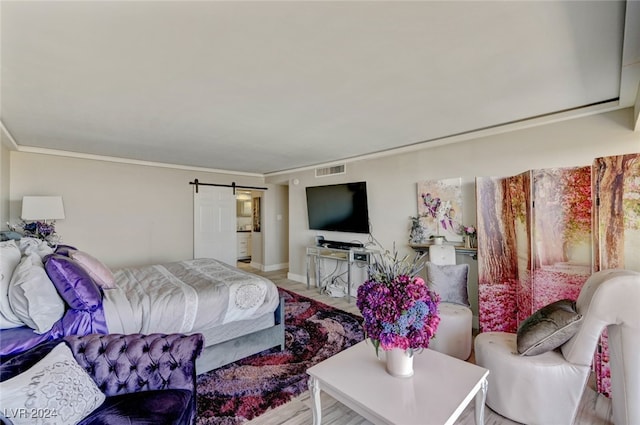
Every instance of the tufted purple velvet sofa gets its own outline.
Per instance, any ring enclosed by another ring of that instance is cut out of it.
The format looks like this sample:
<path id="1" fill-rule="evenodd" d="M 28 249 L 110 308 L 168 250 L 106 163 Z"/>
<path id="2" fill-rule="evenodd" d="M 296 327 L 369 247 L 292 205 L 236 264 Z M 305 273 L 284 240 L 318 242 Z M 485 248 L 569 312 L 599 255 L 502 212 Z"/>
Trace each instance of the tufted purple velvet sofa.
<path id="1" fill-rule="evenodd" d="M 122 335 L 118 334 L 92 334 L 83 336 L 68 336 L 60 340 L 47 341 L 0 364 L 0 382 L 10 378 L 31 367 L 62 341 L 66 342 L 77 361 L 88 373 L 107 397 L 104 403 L 79 424 L 121 425 L 144 424 L 193 424 L 196 416 L 196 383 L 195 360 L 200 355 L 203 344 L 202 334 L 185 335 L 179 334 Z"/>

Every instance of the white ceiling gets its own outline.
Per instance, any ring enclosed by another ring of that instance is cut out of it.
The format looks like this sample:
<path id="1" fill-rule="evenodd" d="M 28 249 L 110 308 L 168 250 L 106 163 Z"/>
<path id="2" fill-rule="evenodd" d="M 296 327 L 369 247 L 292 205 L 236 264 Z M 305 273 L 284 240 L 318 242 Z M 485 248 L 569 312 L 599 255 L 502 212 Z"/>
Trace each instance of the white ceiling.
<path id="1" fill-rule="evenodd" d="M 405 2 L 207 1 L 1 1 L 1 77 L 0 120 L 19 149 L 42 148 L 113 157 L 262 174 L 309 166 L 444 138 L 449 136 L 603 103 L 620 107 L 634 105 L 640 76 L 640 8 L 637 1 L 444 1 Z"/>

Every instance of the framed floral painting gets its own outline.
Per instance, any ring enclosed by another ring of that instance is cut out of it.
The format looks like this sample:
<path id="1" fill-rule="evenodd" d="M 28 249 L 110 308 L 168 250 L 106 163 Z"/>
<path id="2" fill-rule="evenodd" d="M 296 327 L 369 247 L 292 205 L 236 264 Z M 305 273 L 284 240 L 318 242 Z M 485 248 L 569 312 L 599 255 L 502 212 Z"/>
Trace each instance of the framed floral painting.
<path id="1" fill-rule="evenodd" d="M 463 236 L 460 232 L 460 228 L 463 224 L 462 209 L 463 204 L 462 199 L 461 178 L 451 178 L 453 179 L 434 180 L 418 182 L 417 187 L 417 193 L 418 215 L 427 237 L 444 236 L 447 242 L 463 242 Z"/>

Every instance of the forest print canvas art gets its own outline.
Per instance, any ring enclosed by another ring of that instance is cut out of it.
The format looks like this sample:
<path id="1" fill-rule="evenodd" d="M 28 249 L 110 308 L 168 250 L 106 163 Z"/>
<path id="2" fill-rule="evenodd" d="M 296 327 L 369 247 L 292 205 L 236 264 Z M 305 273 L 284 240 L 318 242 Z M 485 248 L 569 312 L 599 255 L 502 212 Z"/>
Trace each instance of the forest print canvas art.
<path id="1" fill-rule="evenodd" d="M 532 305 L 529 314 L 552 302 L 565 298 L 576 300 L 582 286 L 591 274 L 592 206 L 591 181 L 591 167 L 573 167 L 539 170 L 533 171 L 533 251 L 534 249 L 532 284 Z"/>
<path id="2" fill-rule="evenodd" d="M 515 209 L 511 208 L 510 184 L 514 183 L 505 178 L 479 177 L 476 181 L 477 200 L 478 248 L 478 293 L 479 323 L 481 332 L 492 331 L 514 332 L 517 327 L 517 289 L 519 285 L 517 244 L 515 234 L 516 221 L 512 215 Z M 527 202 L 528 195 L 524 192 L 521 202 Z M 524 261 L 528 263 L 528 258 L 524 256 Z M 526 235 L 530 230 L 524 228 Z"/>
<path id="3" fill-rule="evenodd" d="M 576 299 L 582 286 L 591 272 L 591 167 L 576 167 L 529 171 L 516 176 L 503 178 L 477 178 L 479 250 L 478 254 L 479 285 L 479 323 L 482 331 L 500 331 L 515 332 L 520 323 L 539 308 L 552 302 L 565 298 Z"/>
<path id="4" fill-rule="evenodd" d="M 596 159 L 592 166 L 548 169 L 529 171 L 516 176 L 500 178 L 484 177 L 476 179 L 478 229 L 479 319 L 481 331 L 500 331 L 515 332 L 519 324 L 534 311 L 553 301 L 564 298 L 576 299 L 584 283 L 594 271 L 612 268 L 623 268 L 640 271 L 640 189 L 640 154 L 630 154 Z M 594 359 L 594 368 L 598 392 L 609 396 L 611 388 L 607 336 L 605 331 Z"/>
<path id="5" fill-rule="evenodd" d="M 598 202 L 594 204 L 594 220 L 596 228 L 594 230 L 594 271 L 615 268 L 623 268 L 640 272 L 640 201 L 640 154 L 625 155 L 597 158 L 593 163 L 593 192 Z M 610 396 L 611 388 L 611 375 L 608 358 L 608 338 L 606 330 L 601 338 L 600 349 L 596 352 L 594 365 L 598 392 Z"/>

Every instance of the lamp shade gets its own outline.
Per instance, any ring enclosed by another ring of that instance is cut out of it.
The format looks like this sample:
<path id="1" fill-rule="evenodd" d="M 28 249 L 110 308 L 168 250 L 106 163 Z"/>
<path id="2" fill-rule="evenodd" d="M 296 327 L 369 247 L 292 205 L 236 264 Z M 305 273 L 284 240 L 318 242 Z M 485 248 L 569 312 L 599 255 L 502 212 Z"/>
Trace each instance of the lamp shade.
<path id="1" fill-rule="evenodd" d="M 21 218 L 24 220 L 49 220 L 64 219 L 65 217 L 62 196 L 24 196 L 22 202 L 22 207 Z"/>

